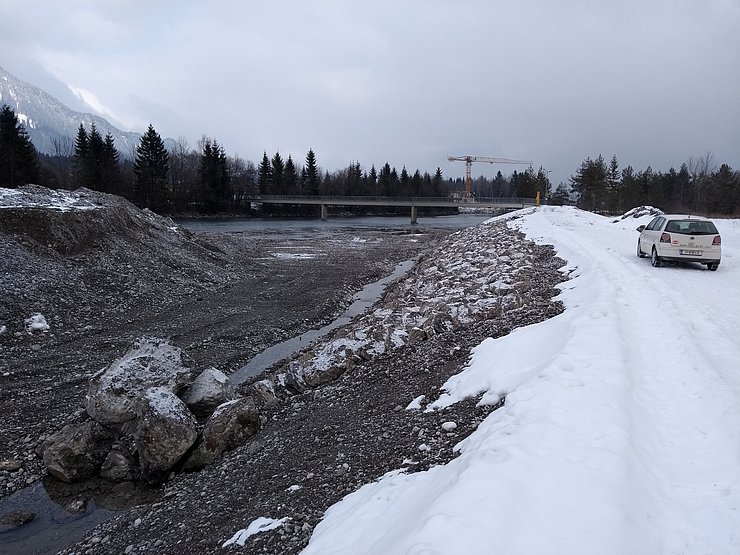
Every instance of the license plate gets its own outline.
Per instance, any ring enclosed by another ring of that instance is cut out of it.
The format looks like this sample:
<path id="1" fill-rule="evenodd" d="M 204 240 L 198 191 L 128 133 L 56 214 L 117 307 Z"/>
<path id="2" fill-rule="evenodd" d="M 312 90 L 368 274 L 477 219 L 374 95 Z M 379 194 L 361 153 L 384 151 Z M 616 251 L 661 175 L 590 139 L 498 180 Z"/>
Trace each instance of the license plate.
<path id="1" fill-rule="evenodd" d="M 692 256 L 700 256 L 704 253 L 702 251 L 694 250 L 681 250 L 679 251 L 681 255 Z"/>

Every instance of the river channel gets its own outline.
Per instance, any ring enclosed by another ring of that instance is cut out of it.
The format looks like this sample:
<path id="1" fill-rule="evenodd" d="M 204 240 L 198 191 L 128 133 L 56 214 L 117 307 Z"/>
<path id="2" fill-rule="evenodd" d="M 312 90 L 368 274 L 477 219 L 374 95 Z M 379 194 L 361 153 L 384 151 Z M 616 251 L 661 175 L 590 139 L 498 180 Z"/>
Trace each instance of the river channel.
<path id="1" fill-rule="evenodd" d="M 30 523 L 17 528 L 0 527 L 0 555 L 10 554 L 19 555 L 28 553 L 49 554 L 54 553 L 81 539 L 85 533 L 117 513 L 119 511 L 97 508 L 93 499 L 82 513 L 70 513 L 48 496 L 42 482 L 37 482 L 27 488 L 0 500 L 0 518 L 14 511 L 31 512 L 37 516 Z M 417 224 L 411 225 L 408 217 L 337 217 L 324 221 L 316 219 L 231 219 L 181 220 L 176 223 L 194 232 L 244 233 L 258 237 L 283 232 L 293 237 L 330 235 L 340 230 L 361 229 L 372 229 L 422 232 L 433 229 L 462 229 L 485 221 L 491 215 L 479 214 L 457 215 L 419 218 Z M 346 324 L 372 306 L 382 295 L 389 283 L 403 276 L 413 265 L 414 260 L 406 260 L 396 266 L 392 273 L 366 286 L 356 294 L 350 307 L 336 319 L 320 329 L 306 330 L 300 335 L 266 349 L 232 374 L 231 379 L 236 384 L 256 375 L 279 361 L 291 356 L 336 328 Z"/>

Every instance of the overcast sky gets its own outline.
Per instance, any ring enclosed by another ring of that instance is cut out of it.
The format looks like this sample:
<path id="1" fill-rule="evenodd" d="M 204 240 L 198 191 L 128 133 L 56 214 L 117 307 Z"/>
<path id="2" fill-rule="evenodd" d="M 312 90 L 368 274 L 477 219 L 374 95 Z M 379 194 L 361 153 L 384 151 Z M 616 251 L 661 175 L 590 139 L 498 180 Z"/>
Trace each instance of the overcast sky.
<path id="1" fill-rule="evenodd" d="M 334 171 L 357 159 L 366 168 L 389 161 L 394 166 L 433 172 L 438 165 L 446 176 L 463 176 L 464 164 L 447 162 L 446 155 L 474 155 L 526 159 L 551 171 L 552 182 L 567 181 L 586 157 L 616 155 L 622 166 L 665 170 L 706 152 L 740 170 L 740 0 L 686 0 L 338 1 L 174 1 L 142 0 L 74 1 L 0 0 L 0 65 L 20 79 L 39 86 L 77 110 L 97 112 L 126 130 L 143 131 L 150 121 L 163 137 L 186 137 L 192 147 L 203 133 L 218 140 L 228 152 L 258 163 L 264 150 L 302 161 L 312 147 L 322 168 Z M 510 173 L 516 166 L 478 165 L 475 174 Z"/>

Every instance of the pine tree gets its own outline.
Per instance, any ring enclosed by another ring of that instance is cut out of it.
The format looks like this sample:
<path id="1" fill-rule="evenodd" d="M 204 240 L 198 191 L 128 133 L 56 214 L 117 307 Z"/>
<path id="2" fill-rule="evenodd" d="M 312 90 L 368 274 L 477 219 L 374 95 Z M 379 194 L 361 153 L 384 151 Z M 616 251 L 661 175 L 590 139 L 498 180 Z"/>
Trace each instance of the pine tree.
<path id="1" fill-rule="evenodd" d="M 263 158 L 258 167 L 258 183 L 259 193 L 262 195 L 267 195 L 272 194 L 272 170 L 269 158 L 266 156 L 266 150 L 263 154 Z"/>
<path id="2" fill-rule="evenodd" d="M 304 188 L 307 195 L 319 195 L 320 179 L 315 155 L 312 149 L 309 149 L 306 158 L 305 170 L 306 174 L 306 178 L 304 184 Z"/>
<path id="3" fill-rule="evenodd" d="M 285 165 L 284 174 L 283 178 L 285 194 L 294 195 L 299 193 L 298 188 L 298 176 L 296 168 L 291 156 L 289 155 Z"/>
<path id="4" fill-rule="evenodd" d="M 391 169 L 390 165 L 386 162 L 379 172 L 378 181 L 378 187 L 381 196 L 392 196 L 395 188 L 394 170 Z"/>
<path id="5" fill-rule="evenodd" d="M 223 147 L 215 140 L 205 139 L 200 160 L 199 171 L 203 204 L 206 210 L 212 211 L 227 208 L 232 200 L 233 194 L 230 170 Z"/>
<path id="6" fill-rule="evenodd" d="M 374 165 L 372 165 L 368 176 L 368 181 L 370 190 L 372 195 L 378 196 L 378 174 L 376 169 Z"/>
<path id="7" fill-rule="evenodd" d="M 285 192 L 283 180 L 285 167 L 282 158 L 277 151 L 271 162 L 272 172 L 272 188 L 273 194 L 283 195 Z"/>
<path id="8" fill-rule="evenodd" d="M 608 171 L 603 158 L 600 154 L 596 160 L 586 159 L 577 171 L 575 176 L 571 176 L 571 185 L 573 190 L 578 196 L 578 206 L 587 210 L 594 211 L 603 209 L 606 205 L 607 181 L 607 177 Z"/>
<path id="9" fill-rule="evenodd" d="M 87 146 L 85 159 L 83 160 L 84 172 L 84 181 L 82 185 L 94 190 L 105 190 L 102 180 L 102 163 L 104 144 L 103 139 L 93 121 L 87 140 Z"/>
<path id="10" fill-rule="evenodd" d="M 569 195 L 568 188 L 565 183 L 561 182 L 558 186 L 553 194 L 549 196 L 548 200 L 548 204 L 560 206 L 564 205 L 569 204 Z"/>
<path id="11" fill-rule="evenodd" d="M 443 175 L 440 167 L 437 167 L 435 174 L 432 181 L 432 195 L 436 197 L 442 196 Z"/>
<path id="12" fill-rule="evenodd" d="M 101 154 L 100 167 L 102 190 L 110 193 L 119 194 L 123 191 L 119 191 L 120 180 L 119 169 L 119 155 L 118 151 L 115 147 L 115 143 L 112 135 L 108 131 L 104 140 Z"/>
<path id="13" fill-rule="evenodd" d="M 88 135 L 82 124 L 80 124 L 75 141 L 74 154 L 73 153 L 74 173 L 75 179 L 77 186 L 86 186 L 86 164 L 88 149 Z"/>
<path id="14" fill-rule="evenodd" d="M 154 210 L 161 210 L 166 208 L 168 199 L 167 190 L 169 167 L 169 155 L 160 136 L 150 123 L 147 132 L 142 136 L 136 151 L 136 155 L 133 167 L 136 182 L 135 189 L 135 199 L 140 205 L 148 207 Z"/>
<path id="15" fill-rule="evenodd" d="M 39 182 L 39 169 L 38 154 L 27 133 L 24 126 L 20 123 L 14 111 L 6 105 L 0 111 L 0 186 L 13 188 L 30 183 Z"/>

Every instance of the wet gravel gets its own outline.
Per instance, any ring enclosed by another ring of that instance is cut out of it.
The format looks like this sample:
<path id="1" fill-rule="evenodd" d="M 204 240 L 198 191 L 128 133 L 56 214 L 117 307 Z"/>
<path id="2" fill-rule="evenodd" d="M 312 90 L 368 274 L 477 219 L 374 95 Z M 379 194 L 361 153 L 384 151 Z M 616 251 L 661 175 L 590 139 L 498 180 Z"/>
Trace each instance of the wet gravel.
<path id="1" fill-rule="evenodd" d="M 167 222 L 158 222 L 158 229 L 121 235 L 73 255 L 17 234 L 0 232 L 0 270 L 6 294 L 0 312 L 0 324 L 8 328 L 0 337 L 0 407 L 5 419 L 0 431 L 0 459 L 21 465 L 13 470 L 0 468 L 0 499 L 45 476 L 36 449 L 46 435 L 79 418 L 86 384 L 92 374 L 123 353 L 132 340 L 143 335 L 166 337 L 183 349 L 191 367 L 197 370 L 213 365 L 230 373 L 266 347 L 332 320 L 363 285 L 390 273 L 397 263 L 435 248 L 448 230 L 423 235 L 376 230 L 341 231 L 326 237 L 261 232 L 257 239 L 246 234 L 167 235 Z M 538 322 L 559 313 L 563 306 L 551 300 L 563 278 L 558 269 L 562 263 L 548 246 L 537 246 L 503 226 L 502 231 L 515 235 L 517 247 L 534 255 L 537 268 L 515 309 L 448 331 L 359 363 L 330 385 L 285 397 L 262 410 L 263 428 L 251 441 L 201 472 L 177 475 L 157 490 L 137 494 L 130 485 L 116 486 L 118 497 L 131 506 L 90 532 L 62 553 L 299 553 L 327 508 L 347 494 L 393 470 L 421 471 L 455 457 L 454 446 L 498 406 L 478 406 L 478 399 L 469 399 L 435 413 L 404 409 L 419 394 L 434 400 L 446 379 L 460 371 L 468 361 L 469 350 L 487 337 L 500 337 L 521 326 Z M 244 546 L 221 547 L 235 532 L 260 517 L 287 518 L 284 526 L 249 538 Z M 100 484 L 69 491 L 45 477 L 47 489 L 70 499 L 102 489 Z M 27 332 L 24 320 L 37 311 L 45 315 L 51 329 L 45 332 Z M 458 427 L 446 432 L 441 423 L 453 421 Z"/>

